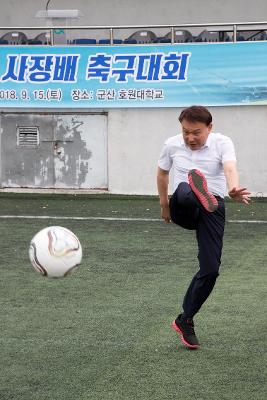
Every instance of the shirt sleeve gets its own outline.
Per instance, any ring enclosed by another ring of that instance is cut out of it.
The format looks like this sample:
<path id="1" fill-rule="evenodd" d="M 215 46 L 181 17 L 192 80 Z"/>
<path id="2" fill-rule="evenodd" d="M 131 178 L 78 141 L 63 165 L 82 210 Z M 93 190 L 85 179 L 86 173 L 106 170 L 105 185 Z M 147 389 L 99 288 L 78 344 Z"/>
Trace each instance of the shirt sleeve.
<path id="1" fill-rule="evenodd" d="M 224 141 L 223 139 L 221 150 L 222 148 L 222 163 L 229 161 L 236 161 L 236 157 L 234 145 L 232 141 L 229 137 L 224 137 Z"/>
<path id="2" fill-rule="evenodd" d="M 170 147 L 166 141 L 160 154 L 160 156 L 158 162 L 158 166 L 162 169 L 168 171 L 171 169 L 172 165 L 172 159 L 170 153 Z"/>

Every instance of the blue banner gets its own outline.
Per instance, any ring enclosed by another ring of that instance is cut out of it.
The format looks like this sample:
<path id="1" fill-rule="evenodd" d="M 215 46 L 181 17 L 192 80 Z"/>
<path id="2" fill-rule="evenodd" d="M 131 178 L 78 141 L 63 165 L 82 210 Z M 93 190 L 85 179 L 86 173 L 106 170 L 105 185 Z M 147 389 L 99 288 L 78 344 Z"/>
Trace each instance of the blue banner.
<path id="1" fill-rule="evenodd" d="M 25 46 L 0 46 L 0 107 L 37 108 L 101 108 L 146 107 L 181 107 L 197 104 L 210 106 L 260 104 L 267 104 L 267 42 L 243 42 L 239 43 L 199 43 L 172 45 L 118 46 L 71 46 L 67 47 Z"/>

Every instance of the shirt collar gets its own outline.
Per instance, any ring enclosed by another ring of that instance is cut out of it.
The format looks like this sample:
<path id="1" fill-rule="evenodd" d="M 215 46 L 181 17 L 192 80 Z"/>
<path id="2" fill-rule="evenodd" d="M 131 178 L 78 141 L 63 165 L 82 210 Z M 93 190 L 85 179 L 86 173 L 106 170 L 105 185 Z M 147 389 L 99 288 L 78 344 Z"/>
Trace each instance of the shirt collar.
<path id="1" fill-rule="evenodd" d="M 204 143 L 203 148 L 206 147 L 208 147 L 209 148 L 211 144 L 211 138 L 212 132 L 210 132 L 207 139 L 205 145 Z"/>

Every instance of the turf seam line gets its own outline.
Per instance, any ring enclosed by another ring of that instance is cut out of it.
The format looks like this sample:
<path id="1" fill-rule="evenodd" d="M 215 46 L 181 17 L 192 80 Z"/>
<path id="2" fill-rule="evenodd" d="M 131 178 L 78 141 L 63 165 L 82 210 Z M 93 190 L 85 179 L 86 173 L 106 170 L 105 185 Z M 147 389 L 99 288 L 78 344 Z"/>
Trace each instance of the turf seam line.
<path id="1" fill-rule="evenodd" d="M 58 216 L 44 216 L 22 215 L 0 215 L 1 220 L 2 219 L 45 219 L 68 220 L 90 220 L 123 221 L 131 221 L 158 222 L 163 222 L 163 220 L 159 218 L 140 218 L 120 217 L 122 218 L 114 217 L 92 217 Z M 246 223 L 263 224 L 267 224 L 267 220 L 228 220 L 225 222 L 232 223 Z"/>

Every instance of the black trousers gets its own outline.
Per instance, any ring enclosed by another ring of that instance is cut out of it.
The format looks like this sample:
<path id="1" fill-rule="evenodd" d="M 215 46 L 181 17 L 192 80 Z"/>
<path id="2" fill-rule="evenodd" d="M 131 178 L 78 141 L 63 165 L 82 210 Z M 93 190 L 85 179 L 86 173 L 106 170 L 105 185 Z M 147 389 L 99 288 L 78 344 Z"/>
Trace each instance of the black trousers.
<path id="1" fill-rule="evenodd" d="M 198 244 L 198 250 L 199 270 L 193 278 L 186 292 L 183 302 L 184 317 L 191 318 L 197 313 L 212 291 L 219 273 L 219 269 L 221 262 L 221 257 L 223 242 L 225 219 L 225 211 L 224 200 L 220 197 L 216 197 L 218 201 L 218 208 L 215 212 L 211 213 L 207 211 L 202 207 L 197 198 L 192 191 L 188 183 L 182 181 L 177 188 L 170 199 L 170 210 L 172 222 L 186 229 L 196 230 L 196 236 Z"/>

